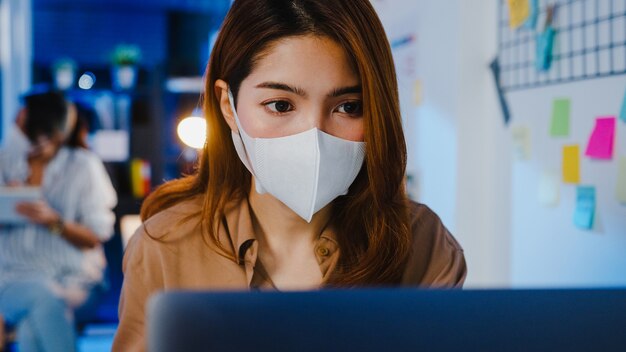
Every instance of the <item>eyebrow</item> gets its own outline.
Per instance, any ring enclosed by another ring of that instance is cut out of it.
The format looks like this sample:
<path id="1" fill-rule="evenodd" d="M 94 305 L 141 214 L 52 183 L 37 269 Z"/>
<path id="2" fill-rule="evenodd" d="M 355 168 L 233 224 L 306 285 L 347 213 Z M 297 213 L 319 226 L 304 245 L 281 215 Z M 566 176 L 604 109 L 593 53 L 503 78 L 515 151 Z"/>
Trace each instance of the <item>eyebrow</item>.
<path id="1" fill-rule="evenodd" d="M 293 93 L 304 97 L 307 95 L 305 91 L 298 87 L 293 87 L 289 85 L 284 83 L 274 82 L 265 82 L 257 85 L 256 88 L 263 88 L 268 89 L 281 90 Z M 362 93 L 362 88 L 359 84 L 355 86 L 353 86 L 338 88 L 332 91 L 328 96 L 333 98 L 348 94 L 358 94 Z"/>
<path id="2" fill-rule="evenodd" d="M 273 82 L 265 82 L 260 84 L 259 84 L 255 87 L 258 88 L 264 88 L 268 89 L 281 90 L 293 93 L 303 97 L 306 96 L 306 92 L 302 89 L 297 87 L 292 87 L 288 85 L 283 83 Z"/>
<path id="3" fill-rule="evenodd" d="M 362 92 L 362 88 L 359 84 L 355 86 L 346 87 L 335 89 L 330 95 L 329 93 L 329 97 L 337 97 L 348 94 L 361 94 Z"/>

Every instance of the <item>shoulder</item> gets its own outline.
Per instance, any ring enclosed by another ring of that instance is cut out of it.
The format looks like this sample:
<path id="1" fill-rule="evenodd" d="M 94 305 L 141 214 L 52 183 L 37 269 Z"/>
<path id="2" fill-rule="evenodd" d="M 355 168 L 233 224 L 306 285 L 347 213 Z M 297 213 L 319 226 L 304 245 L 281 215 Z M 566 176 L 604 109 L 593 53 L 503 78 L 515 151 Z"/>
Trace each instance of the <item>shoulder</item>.
<path id="1" fill-rule="evenodd" d="M 90 150 L 82 148 L 76 148 L 62 147 L 55 157 L 52 165 L 53 169 L 70 170 L 74 177 L 81 177 L 90 179 L 102 177 L 101 175 L 107 174 L 105 167 L 100 157 Z"/>
<path id="2" fill-rule="evenodd" d="M 75 148 L 63 147 L 59 152 L 60 156 L 64 156 L 67 161 L 74 162 L 78 162 L 86 165 L 93 166 L 99 166 L 103 164 L 99 156 L 92 151 L 88 149 L 80 148 Z"/>
<path id="3" fill-rule="evenodd" d="M 202 217 L 202 205 L 203 197 L 198 195 L 159 212 L 146 220 L 140 229 L 147 236 L 153 239 L 173 240 L 182 238 L 189 233 L 194 231 L 198 231 Z"/>
<path id="4" fill-rule="evenodd" d="M 199 231 L 200 218 L 196 214 L 195 210 L 200 210 L 196 197 L 164 210 L 147 219 L 135 232 L 130 239 L 126 248 L 123 261 L 123 271 L 138 280 L 146 280 L 145 275 L 153 276 L 146 281 L 161 287 L 163 279 L 159 276 L 172 258 L 178 258 L 177 254 L 197 245 L 196 236 L 189 236 L 194 232 Z"/>
<path id="5" fill-rule="evenodd" d="M 424 286 L 461 286 L 466 276 L 466 265 L 462 247 L 445 226 L 437 214 L 427 206 L 419 203 L 411 202 L 409 206 L 410 216 L 410 230 L 412 238 L 411 252 L 404 277 L 404 282 L 408 284 L 416 284 Z"/>
<path id="6" fill-rule="evenodd" d="M 413 241 L 426 242 L 436 242 L 440 241 L 452 250 L 462 250 L 461 246 L 447 229 L 438 215 L 430 208 L 427 205 L 411 201 L 409 207 L 411 232 L 413 237 Z"/>

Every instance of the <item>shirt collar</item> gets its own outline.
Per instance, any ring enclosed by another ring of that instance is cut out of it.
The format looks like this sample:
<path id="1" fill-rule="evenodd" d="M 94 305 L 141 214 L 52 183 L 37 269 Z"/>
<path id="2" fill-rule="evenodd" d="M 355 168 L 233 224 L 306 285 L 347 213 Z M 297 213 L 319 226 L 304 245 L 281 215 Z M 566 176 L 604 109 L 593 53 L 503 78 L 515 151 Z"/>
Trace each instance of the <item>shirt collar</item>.
<path id="1" fill-rule="evenodd" d="M 250 241 L 255 241 L 256 237 L 253 230 L 252 221 L 249 205 L 247 198 L 242 200 L 239 204 L 227 210 L 225 215 L 228 234 L 233 245 L 236 259 L 238 263 L 242 264 L 244 252 L 250 245 Z"/>
<path id="2" fill-rule="evenodd" d="M 252 215 L 248 199 L 246 197 L 237 204 L 227 209 L 225 216 L 227 229 L 227 233 L 233 246 L 235 257 L 238 264 L 246 266 L 246 274 L 248 277 L 248 284 L 252 279 L 253 271 L 258 255 L 256 236 L 253 229 L 252 220 Z M 327 226 L 319 236 L 314 249 L 317 260 L 324 279 L 326 279 L 336 264 L 339 252 L 339 248 L 336 239 L 336 233 L 331 227 Z"/>

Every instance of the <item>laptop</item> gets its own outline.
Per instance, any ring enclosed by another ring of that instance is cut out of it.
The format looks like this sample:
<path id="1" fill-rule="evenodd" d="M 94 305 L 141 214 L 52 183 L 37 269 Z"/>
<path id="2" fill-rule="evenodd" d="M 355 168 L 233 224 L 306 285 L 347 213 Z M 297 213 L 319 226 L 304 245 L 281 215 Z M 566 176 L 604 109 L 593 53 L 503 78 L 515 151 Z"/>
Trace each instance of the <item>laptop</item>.
<path id="1" fill-rule="evenodd" d="M 326 290 L 310 292 L 164 292 L 156 295 L 149 301 L 147 343 L 150 351 L 412 351 L 626 351 L 626 289 L 573 290 L 445 290 L 383 289 L 379 290 Z"/>

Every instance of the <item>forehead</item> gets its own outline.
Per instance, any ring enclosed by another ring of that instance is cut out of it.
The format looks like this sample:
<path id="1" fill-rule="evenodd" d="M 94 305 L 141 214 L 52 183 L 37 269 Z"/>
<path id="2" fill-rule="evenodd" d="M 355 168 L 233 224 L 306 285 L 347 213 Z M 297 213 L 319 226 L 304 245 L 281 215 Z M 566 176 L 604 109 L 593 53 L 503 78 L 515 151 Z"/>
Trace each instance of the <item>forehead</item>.
<path id="1" fill-rule="evenodd" d="M 247 78 L 256 83 L 268 80 L 286 82 L 300 85 L 304 87 L 309 84 L 347 85 L 358 84 L 360 80 L 351 58 L 342 46 L 335 41 L 325 36 L 305 35 L 280 39 L 269 45 L 258 57 L 250 74 Z"/>

